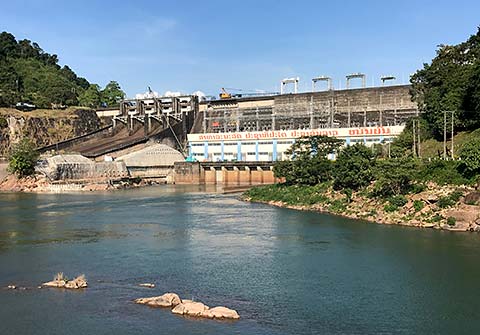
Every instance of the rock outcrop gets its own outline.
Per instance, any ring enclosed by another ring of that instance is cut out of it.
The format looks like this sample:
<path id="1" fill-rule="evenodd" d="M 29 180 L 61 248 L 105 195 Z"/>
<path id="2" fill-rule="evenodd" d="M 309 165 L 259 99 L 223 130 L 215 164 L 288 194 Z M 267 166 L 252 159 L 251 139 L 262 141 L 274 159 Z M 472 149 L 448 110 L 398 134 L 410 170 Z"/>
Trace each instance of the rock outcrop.
<path id="1" fill-rule="evenodd" d="M 20 112 L 13 109 L 2 109 L 0 112 L 0 118 L 4 119 L 8 126 L 0 127 L 0 155 L 5 155 L 12 144 L 18 142 L 21 137 L 29 137 L 37 147 L 41 147 L 88 133 L 98 129 L 103 125 L 94 110 L 85 110 L 81 109 L 62 111 L 56 111 L 40 110 L 28 113 Z"/>
<path id="2" fill-rule="evenodd" d="M 138 304 L 142 304 L 147 305 L 153 307 L 174 307 L 182 303 L 182 301 L 178 295 L 174 293 L 166 293 L 161 296 L 152 297 L 148 298 L 140 298 L 135 300 L 134 302 Z"/>
<path id="3" fill-rule="evenodd" d="M 164 295 L 155 297 L 136 299 L 134 302 L 138 304 L 142 304 L 154 307 L 173 307 L 172 312 L 173 314 L 213 319 L 230 319 L 235 320 L 240 318 L 239 314 L 235 310 L 220 306 L 211 308 L 203 303 L 185 299 L 186 300 L 181 300 L 177 294 L 173 293 L 165 293 Z"/>
<path id="4" fill-rule="evenodd" d="M 181 315 L 185 315 L 197 317 L 205 317 L 207 314 L 208 309 L 209 311 L 209 307 L 204 304 L 200 302 L 196 302 L 189 300 L 185 300 L 180 304 L 175 307 L 172 311 L 172 313 Z"/>
<path id="5" fill-rule="evenodd" d="M 58 288 L 73 289 L 77 289 L 86 288 L 88 285 L 87 281 L 84 275 L 81 275 L 72 280 L 69 280 L 65 277 L 64 277 L 63 273 L 60 273 L 55 276 L 53 281 L 47 282 L 42 284 L 43 287 L 53 287 Z"/>
<path id="6" fill-rule="evenodd" d="M 205 317 L 209 317 L 217 319 L 240 319 L 239 314 L 235 310 L 227 308 L 228 307 L 219 306 L 209 309 L 207 312 L 207 316 Z"/>

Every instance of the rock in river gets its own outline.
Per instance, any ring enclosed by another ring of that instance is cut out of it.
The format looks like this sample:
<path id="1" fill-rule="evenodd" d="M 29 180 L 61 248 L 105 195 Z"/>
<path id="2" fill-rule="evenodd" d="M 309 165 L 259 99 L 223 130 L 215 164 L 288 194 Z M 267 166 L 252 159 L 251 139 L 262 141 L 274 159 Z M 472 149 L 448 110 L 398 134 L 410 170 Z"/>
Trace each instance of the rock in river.
<path id="1" fill-rule="evenodd" d="M 152 297 L 146 298 L 140 298 L 135 300 L 135 303 L 139 304 L 143 304 L 154 307 L 174 307 L 182 303 L 181 299 L 180 298 L 177 294 L 173 293 L 166 293 L 161 296 Z"/>
<path id="2" fill-rule="evenodd" d="M 172 313 L 176 314 L 192 316 L 201 317 L 205 317 L 207 311 L 208 311 L 209 307 L 200 302 L 194 302 L 190 300 L 184 300 L 181 304 L 177 305 L 172 311 Z"/>
<path id="3" fill-rule="evenodd" d="M 228 307 L 226 307 L 220 306 L 209 309 L 207 314 L 212 316 L 212 318 L 221 319 L 240 319 L 239 314 L 235 310 L 227 308 Z"/>
<path id="4" fill-rule="evenodd" d="M 235 310 L 221 306 L 210 309 L 208 306 L 200 302 L 196 302 L 191 300 L 181 300 L 177 294 L 173 293 L 165 293 L 164 295 L 160 296 L 145 298 L 140 298 L 135 300 L 134 303 L 142 304 L 154 307 L 173 307 L 172 312 L 174 314 L 213 319 L 238 319 L 240 318 L 238 314 Z"/>
<path id="5" fill-rule="evenodd" d="M 42 286 L 49 287 L 63 288 L 70 289 L 76 289 L 85 288 L 88 286 L 87 281 L 85 277 L 85 275 L 81 275 L 74 279 L 69 281 L 66 277 L 64 277 L 63 273 L 58 273 L 54 278 L 54 280 L 49 282 L 43 283 Z"/>

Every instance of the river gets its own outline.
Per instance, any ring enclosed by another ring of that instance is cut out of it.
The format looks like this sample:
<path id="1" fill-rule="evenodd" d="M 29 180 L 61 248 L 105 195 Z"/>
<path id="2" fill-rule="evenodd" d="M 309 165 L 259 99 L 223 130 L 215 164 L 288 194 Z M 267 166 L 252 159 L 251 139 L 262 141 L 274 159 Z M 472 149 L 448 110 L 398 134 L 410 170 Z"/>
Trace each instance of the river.
<path id="1" fill-rule="evenodd" d="M 0 194 L 0 287 L 14 284 L 30 288 L 26 290 L 0 289 L 0 334 L 314 334 L 480 334 L 480 235 L 472 233 L 455 233 L 405 227 L 379 225 L 332 216 L 241 202 L 237 196 L 203 192 L 199 187 L 159 186 L 140 189 L 100 193 L 72 194 Z M 241 320 L 232 322 L 194 319 L 174 315 L 167 309 L 156 309 L 132 303 L 135 298 L 162 294 L 174 291 L 184 298 L 199 300 L 210 306 L 224 305 L 238 310 Z M 85 273 L 90 287 L 80 292 L 35 288 L 61 270 L 71 277 Z M 142 282 L 155 282 L 155 289 L 139 287 Z"/>

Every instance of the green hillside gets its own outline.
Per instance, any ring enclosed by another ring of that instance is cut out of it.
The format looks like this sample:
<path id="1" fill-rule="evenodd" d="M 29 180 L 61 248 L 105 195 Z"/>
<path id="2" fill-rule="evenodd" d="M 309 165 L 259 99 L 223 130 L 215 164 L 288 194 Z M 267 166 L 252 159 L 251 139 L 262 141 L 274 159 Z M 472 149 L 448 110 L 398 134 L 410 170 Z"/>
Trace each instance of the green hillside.
<path id="1" fill-rule="evenodd" d="M 0 107 L 8 107 L 20 102 L 27 102 L 32 103 L 41 108 L 51 108 L 57 106 L 68 106 L 81 105 L 91 107 L 97 107 L 103 104 L 108 105 L 115 105 L 123 98 L 124 94 L 117 82 L 112 81 L 102 91 L 97 84 L 90 84 L 87 79 L 77 76 L 73 70 L 65 64 L 62 68 L 58 63 L 58 55 L 46 53 L 37 43 L 25 39 L 17 41 L 13 35 L 3 31 L 0 35 Z"/>

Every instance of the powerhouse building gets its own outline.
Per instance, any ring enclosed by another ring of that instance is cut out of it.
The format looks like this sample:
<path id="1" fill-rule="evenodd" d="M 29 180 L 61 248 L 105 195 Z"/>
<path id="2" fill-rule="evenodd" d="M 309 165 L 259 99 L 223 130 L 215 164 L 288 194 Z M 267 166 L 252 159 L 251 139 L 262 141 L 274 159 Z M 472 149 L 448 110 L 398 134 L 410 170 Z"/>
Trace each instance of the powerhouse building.
<path id="1" fill-rule="evenodd" d="M 360 143 L 370 146 L 376 143 L 388 143 L 401 133 L 407 120 L 419 114 L 417 106 L 410 98 L 410 84 L 369 88 L 324 91 L 254 97 L 241 97 L 200 102 L 199 113 L 195 127 L 188 137 L 190 155 L 199 161 L 271 161 L 288 159 L 286 151 L 297 138 L 304 136 L 325 135 L 344 139 L 346 145 Z"/>

